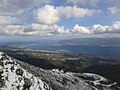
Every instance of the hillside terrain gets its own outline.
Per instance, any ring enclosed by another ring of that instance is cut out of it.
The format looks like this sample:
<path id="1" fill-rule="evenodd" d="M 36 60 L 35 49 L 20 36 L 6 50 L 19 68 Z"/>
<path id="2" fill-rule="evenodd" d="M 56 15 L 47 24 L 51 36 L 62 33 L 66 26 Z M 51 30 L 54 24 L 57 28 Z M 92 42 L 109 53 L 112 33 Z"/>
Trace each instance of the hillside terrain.
<path id="1" fill-rule="evenodd" d="M 71 52 L 61 51 L 53 51 L 39 50 L 23 49 L 7 47 L 8 48 L 1 48 L 1 50 L 10 56 L 15 58 L 21 61 L 28 63 L 37 67 L 39 67 L 46 70 L 56 69 L 63 70 L 65 72 L 72 72 L 79 73 L 83 72 L 90 73 L 94 73 L 102 76 L 107 78 L 112 81 L 117 82 L 120 87 L 120 60 L 118 59 L 110 58 L 100 57 L 92 56 L 84 54 Z"/>
<path id="2" fill-rule="evenodd" d="M 40 68 L 36 67 L 33 66 L 15 59 L 9 56 L 2 52 L 0 52 L 0 89 L 3 90 L 39 90 L 119 90 L 120 88 L 118 87 L 116 82 L 112 82 L 103 77 L 96 74 L 88 73 L 75 73 L 60 71 L 56 69 L 50 70 L 44 70 Z"/>

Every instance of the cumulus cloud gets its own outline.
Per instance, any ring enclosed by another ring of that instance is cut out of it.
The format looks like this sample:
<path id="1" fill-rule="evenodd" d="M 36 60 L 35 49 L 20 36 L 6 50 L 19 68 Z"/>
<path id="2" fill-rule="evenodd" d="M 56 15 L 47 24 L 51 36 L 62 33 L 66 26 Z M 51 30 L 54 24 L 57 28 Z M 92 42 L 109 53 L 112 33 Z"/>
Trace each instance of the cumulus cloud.
<path id="1" fill-rule="evenodd" d="M 99 24 L 96 24 L 90 27 L 86 27 L 76 24 L 73 28 L 69 29 L 71 28 L 66 29 L 62 26 L 59 26 L 55 24 L 44 24 L 34 23 L 27 25 L 20 25 L 17 23 L 17 19 L 13 17 L 7 16 L 0 16 L 0 35 L 25 35 L 40 36 L 56 35 L 64 35 L 66 36 L 71 35 L 69 36 L 76 35 L 99 35 L 112 34 L 110 35 L 115 34 L 120 34 L 120 22 L 118 21 L 115 22 L 111 25 L 104 26 Z"/>
<path id="2" fill-rule="evenodd" d="M 103 26 L 99 24 L 97 24 L 93 25 L 91 28 L 90 27 L 91 33 L 98 34 L 102 34 L 107 33 L 108 29 L 110 26 Z"/>
<path id="3" fill-rule="evenodd" d="M 45 5 L 45 6 L 40 8 L 34 13 L 37 21 L 40 23 L 47 24 L 52 24 L 56 23 L 62 19 L 65 18 L 65 19 L 74 18 L 78 18 L 76 19 L 81 18 L 88 16 L 90 16 L 96 13 L 96 10 L 90 9 L 80 8 L 76 6 L 61 6 L 55 7 L 51 5 Z"/>
<path id="4" fill-rule="evenodd" d="M 109 32 L 112 33 L 116 33 L 120 34 L 120 22 L 118 21 L 116 21 L 116 22 L 112 24 L 109 28 Z"/>
<path id="5" fill-rule="evenodd" d="M 62 17 L 63 16 L 68 19 L 71 18 L 77 18 L 75 19 L 82 18 L 88 16 L 90 16 L 96 13 L 96 11 L 92 9 L 82 8 L 75 6 L 58 6 L 60 7 L 56 7 L 56 11 L 57 10 L 59 15 L 61 15 L 58 17 Z"/>
<path id="6" fill-rule="evenodd" d="M 96 34 L 102 34 L 100 33 L 104 34 L 107 33 L 114 34 L 112 33 L 120 34 L 120 22 L 117 21 L 115 22 L 111 25 L 109 26 L 95 25 L 91 28 L 92 32 Z"/>
<path id="7" fill-rule="evenodd" d="M 59 16 L 57 11 L 54 6 L 48 5 L 44 6 L 46 7 L 42 7 L 38 9 L 35 13 L 36 19 L 39 23 L 50 24 L 51 24 L 55 23 L 59 21 Z"/>
<path id="8" fill-rule="evenodd" d="M 26 27 L 26 30 L 25 28 L 24 32 L 28 31 L 26 32 L 31 32 L 32 33 L 33 31 L 34 35 L 36 32 L 36 35 L 41 35 L 39 36 L 44 35 L 51 35 L 64 34 L 69 33 L 69 31 L 64 29 L 64 27 L 56 25 L 52 25 L 40 24 L 34 23 Z"/>
<path id="9" fill-rule="evenodd" d="M 5 25 L 16 24 L 18 21 L 18 19 L 13 17 L 7 16 L 0 16 L 0 25 Z"/>
<path id="10" fill-rule="evenodd" d="M 75 25 L 71 31 L 71 34 L 74 35 L 79 35 L 83 34 L 86 35 L 84 34 L 89 35 L 93 35 L 91 34 L 99 35 L 104 34 L 102 35 L 107 34 L 112 34 L 110 35 L 115 34 L 120 34 L 120 22 L 118 21 L 114 22 L 113 24 L 109 26 L 105 26 L 98 24 L 93 25 L 92 27 L 88 27 L 80 26 L 77 24 Z"/>
<path id="11" fill-rule="evenodd" d="M 65 35 L 69 34 L 69 30 L 65 30 L 64 27 L 56 25 L 48 25 L 44 24 L 32 23 L 34 24 L 26 25 L 27 26 L 16 24 L 18 25 L 12 24 L 14 25 L 10 24 L 11 25 L 8 24 L 0 25 L 0 35 L 21 35 L 19 36 L 23 35 L 27 35 L 38 36 L 43 36 L 54 35 L 67 34 Z"/>
<path id="12" fill-rule="evenodd" d="M 77 25 L 75 25 L 72 31 L 74 32 L 78 32 L 74 34 L 78 34 L 80 33 L 85 34 L 120 34 L 120 22 L 118 21 L 114 22 L 112 25 L 108 26 L 103 26 L 99 24 L 96 24 L 91 27 L 87 27 L 89 28 Z"/>
<path id="13" fill-rule="evenodd" d="M 90 34 L 91 33 L 89 29 L 85 27 L 81 26 L 80 27 L 77 23 L 73 28 L 72 33 L 79 34 Z"/>
<path id="14" fill-rule="evenodd" d="M 96 24 L 91 27 L 87 27 L 81 26 L 77 24 L 73 27 L 74 28 L 68 29 L 70 28 L 66 29 L 62 26 L 54 25 L 38 24 L 36 23 L 30 25 L 26 27 L 26 28 L 31 31 L 28 32 L 31 32 L 31 36 L 33 31 L 34 35 L 72 35 L 70 36 L 75 35 L 84 35 L 82 34 L 86 35 L 99 34 L 97 35 L 102 34 L 120 34 L 120 22 L 118 21 L 117 21 L 115 22 L 111 25 L 109 26 L 105 26 L 97 24 Z M 25 30 L 24 31 L 25 33 Z"/>
<path id="15" fill-rule="evenodd" d="M 17 25 L 8 25 L 4 26 L 0 26 L 0 34 L 3 35 L 21 35 L 25 33 L 23 33 L 24 27 L 25 26 Z"/>
<path id="16" fill-rule="evenodd" d="M 109 7 L 108 10 L 111 14 L 115 14 L 119 12 L 120 10 L 119 8 L 115 7 Z"/>

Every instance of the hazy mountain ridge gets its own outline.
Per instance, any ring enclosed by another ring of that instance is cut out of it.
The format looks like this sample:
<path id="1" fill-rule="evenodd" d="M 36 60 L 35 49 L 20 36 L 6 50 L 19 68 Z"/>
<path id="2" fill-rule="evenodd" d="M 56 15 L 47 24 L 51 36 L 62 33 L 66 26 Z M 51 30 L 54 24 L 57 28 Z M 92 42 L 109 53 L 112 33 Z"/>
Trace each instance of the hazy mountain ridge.
<path id="1" fill-rule="evenodd" d="M 0 88 L 3 90 L 7 90 L 5 89 L 9 88 L 9 90 L 29 90 L 64 90 L 119 90 L 119 87 L 117 87 L 116 83 L 109 82 L 108 80 L 100 76 L 95 74 L 85 73 L 77 73 L 65 72 L 61 71 L 54 69 L 56 70 L 44 70 L 40 68 L 36 67 L 33 66 L 28 64 L 14 59 L 1 52 L 0 55 L 0 77 L 1 75 L 0 81 L 1 79 Z M 47 84 L 45 83 L 46 81 L 47 83 Z M 21 81 L 20 79 L 21 77 Z M 39 85 L 38 83 L 39 81 Z"/>
<path id="2" fill-rule="evenodd" d="M 86 46 L 84 45 L 93 46 L 120 46 L 120 39 L 118 38 L 73 38 L 75 39 L 63 40 L 62 40 L 52 46 L 58 46 L 71 45 L 82 45 Z"/>

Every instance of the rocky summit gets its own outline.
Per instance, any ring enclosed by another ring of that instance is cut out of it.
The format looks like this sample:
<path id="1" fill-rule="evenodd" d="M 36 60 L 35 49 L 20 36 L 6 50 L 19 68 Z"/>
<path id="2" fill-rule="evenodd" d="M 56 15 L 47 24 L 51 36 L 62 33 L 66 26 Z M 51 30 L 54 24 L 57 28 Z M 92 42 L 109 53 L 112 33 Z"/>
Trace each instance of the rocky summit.
<path id="1" fill-rule="evenodd" d="M 113 82 L 99 75 L 94 74 L 90 73 L 79 73 L 65 72 L 61 70 L 55 69 L 49 70 L 45 70 L 28 64 L 15 59 L 9 56 L 2 52 L 0 52 L 0 90 L 120 90 L 120 88 L 118 87 L 116 82 Z"/>

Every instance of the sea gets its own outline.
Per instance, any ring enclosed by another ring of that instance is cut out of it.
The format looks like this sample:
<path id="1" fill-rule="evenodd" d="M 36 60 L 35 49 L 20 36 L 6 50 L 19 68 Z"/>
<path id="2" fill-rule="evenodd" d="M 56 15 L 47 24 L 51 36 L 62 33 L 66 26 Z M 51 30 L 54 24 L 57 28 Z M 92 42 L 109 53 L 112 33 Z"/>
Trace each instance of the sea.
<path id="1" fill-rule="evenodd" d="M 34 44 L 32 45 L 27 45 L 26 47 L 31 49 L 38 50 L 46 50 L 55 51 L 60 50 L 58 51 L 62 50 L 74 52 L 79 52 L 83 54 L 93 55 L 98 56 L 108 57 L 115 58 L 119 58 L 120 60 L 120 46 L 86 46 L 76 45 L 70 46 L 72 45 L 59 46 L 55 46 L 48 44 Z"/>

